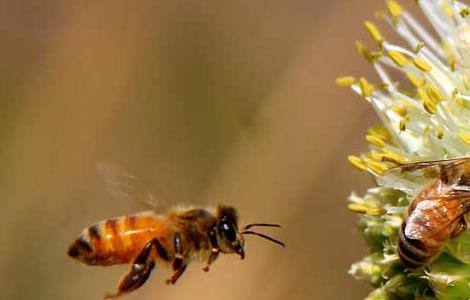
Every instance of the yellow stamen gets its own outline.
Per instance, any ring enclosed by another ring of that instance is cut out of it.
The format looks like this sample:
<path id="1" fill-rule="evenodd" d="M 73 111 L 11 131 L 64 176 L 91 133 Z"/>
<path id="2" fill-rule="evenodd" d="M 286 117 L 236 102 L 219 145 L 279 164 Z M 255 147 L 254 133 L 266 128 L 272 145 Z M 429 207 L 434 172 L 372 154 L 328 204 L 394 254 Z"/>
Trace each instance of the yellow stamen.
<path id="1" fill-rule="evenodd" d="M 351 203 L 349 204 L 348 205 L 348 209 L 353 212 L 356 213 L 362 214 L 366 214 L 368 210 L 368 207 L 366 205 L 357 203 Z"/>
<path id="2" fill-rule="evenodd" d="M 391 136 L 389 132 L 384 126 L 377 124 L 372 126 L 367 131 L 369 135 L 372 135 L 380 137 L 382 140 L 387 141 L 389 140 Z"/>
<path id="3" fill-rule="evenodd" d="M 383 149 L 384 153 L 384 157 L 386 157 L 398 162 L 404 162 L 405 160 L 406 159 L 402 156 L 388 149 L 385 148 Z"/>
<path id="4" fill-rule="evenodd" d="M 438 139 L 442 139 L 444 137 L 444 133 L 443 129 L 438 129 L 436 132 L 436 136 Z"/>
<path id="5" fill-rule="evenodd" d="M 465 8 L 461 9 L 459 13 L 462 18 L 464 18 L 470 15 L 470 10 L 468 8 Z"/>
<path id="6" fill-rule="evenodd" d="M 390 15 L 392 15 L 392 17 L 397 18 L 402 14 L 404 10 L 402 6 L 396 2 L 391 0 L 389 1 L 387 1 L 387 7 L 389 11 Z"/>
<path id="7" fill-rule="evenodd" d="M 379 47 L 381 47 L 383 43 L 384 39 L 382 35 L 378 29 L 373 23 L 369 21 L 365 21 L 365 23 L 364 24 L 371 37 L 378 43 Z"/>
<path id="8" fill-rule="evenodd" d="M 409 63 L 408 59 L 401 53 L 396 51 L 390 51 L 389 50 L 388 55 L 395 64 L 399 67 L 403 67 Z"/>
<path id="9" fill-rule="evenodd" d="M 368 82 L 365 78 L 361 77 L 359 80 L 358 85 L 359 83 L 359 89 L 360 87 L 362 96 L 367 97 L 371 95 L 374 91 L 374 89 L 373 85 Z"/>
<path id="10" fill-rule="evenodd" d="M 432 70 L 432 66 L 423 60 L 419 58 L 415 57 L 412 61 L 415 66 L 419 69 L 424 72 L 430 72 Z"/>
<path id="11" fill-rule="evenodd" d="M 426 101 L 430 101 L 428 96 L 426 87 L 424 86 L 420 86 L 417 90 L 417 95 L 421 102 L 424 103 Z"/>
<path id="12" fill-rule="evenodd" d="M 430 114 L 435 114 L 437 110 L 437 107 L 435 103 L 429 100 L 425 100 L 424 102 L 423 100 L 423 106 L 426 111 Z"/>
<path id="13" fill-rule="evenodd" d="M 365 46 L 361 41 L 356 41 L 355 44 L 357 52 L 364 58 L 367 60 L 365 61 L 372 62 L 376 60 L 375 55 L 373 55 L 372 51 Z"/>
<path id="14" fill-rule="evenodd" d="M 397 114 L 402 117 L 406 116 L 408 114 L 408 110 L 405 108 L 401 106 L 395 104 L 390 107 L 391 110 Z"/>
<path id="15" fill-rule="evenodd" d="M 388 169 L 385 164 L 372 160 L 367 160 L 366 162 L 369 169 L 370 170 L 374 173 L 378 175 L 381 175 L 387 171 Z"/>
<path id="16" fill-rule="evenodd" d="M 384 147 L 385 146 L 385 142 L 379 137 L 374 135 L 366 135 L 366 137 L 365 137 L 368 142 L 380 148 Z"/>
<path id="17" fill-rule="evenodd" d="M 465 133 L 461 132 L 459 136 L 465 143 L 470 144 L 470 134 Z"/>
<path id="18" fill-rule="evenodd" d="M 430 100 L 434 102 L 434 103 L 438 103 L 439 101 L 443 99 L 443 97 L 441 91 L 431 83 L 428 83 L 427 88 L 427 94 Z"/>
<path id="19" fill-rule="evenodd" d="M 425 45 L 423 42 L 419 42 L 415 47 L 414 49 L 415 53 L 418 53 Z"/>
<path id="20" fill-rule="evenodd" d="M 365 162 L 359 157 L 351 155 L 348 156 L 348 161 L 355 167 L 360 170 L 365 171 L 367 170 L 367 166 Z"/>
<path id="21" fill-rule="evenodd" d="M 348 87 L 355 83 L 356 79 L 355 77 L 351 76 L 344 76 L 336 79 L 336 84 L 341 87 Z"/>
<path id="22" fill-rule="evenodd" d="M 452 17 L 453 16 L 453 12 L 451 7 L 446 3 L 442 3 L 442 8 L 444 12 L 448 17 Z"/>
<path id="23" fill-rule="evenodd" d="M 432 128 L 431 127 L 430 125 L 426 125 L 423 130 L 423 133 L 426 135 L 430 133 Z"/>
<path id="24" fill-rule="evenodd" d="M 402 132 L 406 130 L 406 128 L 410 121 L 410 119 L 409 115 L 406 115 L 405 117 L 400 120 L 399 125 L 399 130 Z"/>
<path id="25" fill-rule="evenodd" d="M 408 72 L 406 74 L 407 79 L 417 88 L 423 85 L 426 82 L 422 79 L 420 79 L 414 76 L 412 73 Z"/>
<path id="26" fill-rule="evenodd" d="M 365 213 L 368 215 L 373 216 L 377 216 L 385 214 L 386 210 L 385 209 L 380 207 L 375 207 L 377 208 L 371 208 Z"/>
<path id="27" fill-rule="evenodd" d="M 454 72 L 456 68 L 457 61 L 455 57 L 454 56 L 450 56 L 449 59 L 449 66 L 452 72 Z"/>
<path id="28" fill-rule="evenodd" d="M 382 83 L 379 85 L 380 89 L 384 90 L 388 90 L 388 89 L 390 86 L 390 84 L 386 83 Z"/>

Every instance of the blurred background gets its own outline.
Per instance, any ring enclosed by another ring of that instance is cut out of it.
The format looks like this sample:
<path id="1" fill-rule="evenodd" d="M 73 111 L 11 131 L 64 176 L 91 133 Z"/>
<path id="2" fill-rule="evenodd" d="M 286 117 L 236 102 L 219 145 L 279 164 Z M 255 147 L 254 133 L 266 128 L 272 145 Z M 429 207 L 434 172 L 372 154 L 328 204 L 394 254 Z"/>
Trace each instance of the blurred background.
<path id="1" fill-rule="evenodd" d="M 361 299 L 369 289 L 366 284 L 355 280 L 347 274 L 349 265 L 365 254 L 364 244 L 355 231 L 356 217 L 346 209 L 346 198 L 352 189 L 361 192 L 372 183 L 365 173 L 358 172 L 347 163 L 346 156 L 365 149 L 364 132 L 376 120 L 366 103 L 350 91 L 337 88 L 334 83 L 336 77 L 349 74 L 373 76 L 370 68 L 355 52 L 353 44 L 356 39 L 368 39 L 362 24 L 364 19 L 373 17 L 375 10 L 384 7 L 382 1 L 356 0 L 322 1 L 318 0 L 194 1 L 60 1 L 0 0 L 0 218 L 0 299 L 101 299 L 105 291 L 114 291 L 118 279 L 127 271 L 128 266 L 100 268 L 81 265 L 66 256 L 65 251 L 83 228 L 97 221 L 146 209 L 141 204 L 118 200 L 107 194 L 95 171 L 95 164 L 102 160 L 117 163 L 140 177 L 153 191 L 174 203 L 226 203 L 238 207 L 243 223 L 261 221 L 283 223 L 284 229 L 269 232 L 289 245 L 284 250 L 262 240 L 248 237 L 245 262 L 229 255 L 221 256 L 207 275 L 194 263 L 175 286 L 166 286 L 164 282 L 171 270 L 158 268 L 145 286 L 123 299 L 323 299 Z"/>

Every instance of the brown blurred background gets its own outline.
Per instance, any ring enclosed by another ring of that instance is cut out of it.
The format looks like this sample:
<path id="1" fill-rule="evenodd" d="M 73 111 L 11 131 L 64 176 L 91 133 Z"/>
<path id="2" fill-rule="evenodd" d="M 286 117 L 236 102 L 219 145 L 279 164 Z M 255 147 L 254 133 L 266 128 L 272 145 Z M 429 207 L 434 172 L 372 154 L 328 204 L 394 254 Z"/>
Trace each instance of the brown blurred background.
<path id="1" fill-rule="evenodd" d="M 221 256 L 208 274 L 193 264 L 174 288 L 163 284 L 170 271 L 158 268 L 145 286 L 124 299 L 359 299 L 367 293 L 368 286 L 346 274 L 350 264 L 365 254 L 364 244 L 355 232 L 356 217 L 345 209 L 346 199 L 352 189 L 362 191 L 370 184 L 366 174 L 356 171 L 346 163 L 346 155 L 364 149 L 363 133 L 375 119 L 369 107 L 350 91 L 337 88 L 333 79 L 344 74 L 372 74 L 371 69 L 356 55 L 353 45 L 355 39 L 368 39 L 361 22 L 385 5 L 380 1 L 361 0 L 227 1 L 57 1 L 0 0 L 0 214 L 2 222 L 0 237 L 0 299 L 100 299 L 105 291 L 113 291 L 118 280 L 129 266 L 103 268 L 80 265 L 65 255 L 67 246 L 85 226 L 105 218 L 126 214 L 145 209 L 141 205 L 114 199 L 106 193 L 94 170 L 95 163 L 103 159 L 120 164 L 138 176 L 157 193 L 176 202 L 228 203 L 237 206 L 244 222 L 268 221 L 283 223 L 285 227 L 272 234 L 288 243 L 288 249 L 281 249 L 258 239 L 248 238 L 245 262 L 233 256 Z"/>

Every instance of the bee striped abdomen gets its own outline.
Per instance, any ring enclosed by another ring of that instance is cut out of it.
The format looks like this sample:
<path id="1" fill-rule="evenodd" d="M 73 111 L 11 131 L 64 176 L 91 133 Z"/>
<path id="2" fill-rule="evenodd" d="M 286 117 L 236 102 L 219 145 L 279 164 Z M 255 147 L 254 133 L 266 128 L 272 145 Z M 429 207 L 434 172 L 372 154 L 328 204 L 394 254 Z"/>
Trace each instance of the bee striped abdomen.
<path id="1" fill-rule="evenodd" d="M 405 265 L 410 268 L 416 268 L 421 266 L 429 262 L 431 258 L 435 255 L 435 252 L 430 253 L 422 242 L 418 240 L 407 238 L 404 232 L 406 224 L 407 223 L 403 223 L 398 235 L 398 253 L 400 258 Z"/>
<path id="2" fill-rule="evenodd" d="M 140 214 L 120 217 L 99 222 L 85 229 L 69 250 L 69 255 L 90 265 L 109 265 L 127 263 L 131 262 L 138 254 L 146 244 L 154 238 L 161 238 L 164 234 L 163 229 L 158 219 L 153 213 L 142 213 Z"/>

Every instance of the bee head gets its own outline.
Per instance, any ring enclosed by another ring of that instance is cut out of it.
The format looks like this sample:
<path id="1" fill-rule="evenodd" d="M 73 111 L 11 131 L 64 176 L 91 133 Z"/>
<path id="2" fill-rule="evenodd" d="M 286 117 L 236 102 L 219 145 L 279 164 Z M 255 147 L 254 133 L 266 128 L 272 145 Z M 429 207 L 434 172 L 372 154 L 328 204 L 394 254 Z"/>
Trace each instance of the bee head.
<path id="1" fill-rule="evenodd" d="M 243 235 L 239 232 L 238 227 L 238 216 L 236 211 L 234 207 L 228 206 L 219 206 L 218 208 L 216 230 L 219 242 L 218 245 L 222 253 L 235 253 L 239 255 L 241 259 L 244 259 L 244 240 Z"/>

